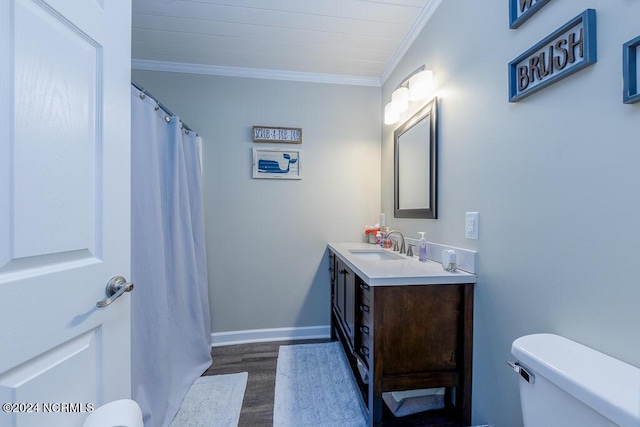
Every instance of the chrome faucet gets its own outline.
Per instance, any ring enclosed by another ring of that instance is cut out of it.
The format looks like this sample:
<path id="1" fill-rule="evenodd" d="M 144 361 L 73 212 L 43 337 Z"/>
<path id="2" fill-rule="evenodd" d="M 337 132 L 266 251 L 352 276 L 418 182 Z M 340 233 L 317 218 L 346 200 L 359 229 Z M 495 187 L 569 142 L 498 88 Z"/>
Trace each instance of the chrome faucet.
<path id="1" fill-rule="evenodd" d="M 404 237 L 402 233 L 396 230 L 391 230 L 384 235 L 385 240 L 386 239 L 390 236 L 388 235 L 394 234 L 394 233 L 399 235 L 401 239 L 401 243 L 400 250 L 399 249 L 400 254 L 404 254 L 405 252 L 405 241 Z"/>

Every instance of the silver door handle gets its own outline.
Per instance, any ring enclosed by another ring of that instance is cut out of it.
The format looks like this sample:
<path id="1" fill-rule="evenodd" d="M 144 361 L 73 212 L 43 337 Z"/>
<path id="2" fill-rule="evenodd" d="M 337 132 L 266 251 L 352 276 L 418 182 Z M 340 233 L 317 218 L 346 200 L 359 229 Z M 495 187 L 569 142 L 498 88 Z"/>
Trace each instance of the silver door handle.
<path id="1" fill-rule="evenodd" d="M 126 292 L 131 292 L 134 287 L 134 283 L 128 283 L 124 277 L 120 276 L 113 276 L 108 283 L 105 290 L 106 292 L 107 298 L 103 300 L 97 302 L 96 305 L 99 309 L 107 306 Z"/>

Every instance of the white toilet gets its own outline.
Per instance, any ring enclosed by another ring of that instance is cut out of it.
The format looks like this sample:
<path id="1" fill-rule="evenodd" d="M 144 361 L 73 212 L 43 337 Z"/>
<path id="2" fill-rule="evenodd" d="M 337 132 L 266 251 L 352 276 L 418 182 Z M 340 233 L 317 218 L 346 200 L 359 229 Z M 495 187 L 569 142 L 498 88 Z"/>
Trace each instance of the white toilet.
<path id="1" fill-rule="evenodd" d="M 525 427 L 601 427 L 607 426 L 640 427 L 640 369 L 568 339 L 552 334 L 535 334 L 521 337 L 513 342 L 511 352 L 517 361 L 508 363 L 520 376 L 520 394 L 523 418 Z"/>

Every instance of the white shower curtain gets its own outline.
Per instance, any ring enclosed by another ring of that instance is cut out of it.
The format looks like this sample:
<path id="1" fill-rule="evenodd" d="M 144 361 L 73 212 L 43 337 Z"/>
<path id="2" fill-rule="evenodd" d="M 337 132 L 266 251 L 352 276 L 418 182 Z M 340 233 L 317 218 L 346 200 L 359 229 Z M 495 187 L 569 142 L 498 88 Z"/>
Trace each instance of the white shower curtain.
<path id="1" fill-rule="evenodd" d="M 150 97 L 140 96 L 141 92 L 132 86 L 132 281 L 136 286 L 132 295 L 132 396 L 142 408 L 145 427 L 164 427 L 169 425 L 190 386 L 211 365 L 210 326 L 204 235 L 203 213 L 198 139 L 194 132 L 183 131 L 179 118 L 172 116 L 168 122 L 165 114 Z"/>

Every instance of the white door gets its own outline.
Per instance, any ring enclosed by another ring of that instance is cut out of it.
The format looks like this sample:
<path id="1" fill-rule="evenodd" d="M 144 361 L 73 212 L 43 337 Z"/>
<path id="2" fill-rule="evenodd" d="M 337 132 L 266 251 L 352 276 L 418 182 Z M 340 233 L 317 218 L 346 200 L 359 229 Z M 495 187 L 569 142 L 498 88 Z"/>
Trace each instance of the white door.
<path id="1" fill-rule="evenodd" d="M 0 426 L 81 426 L 89 411 L 106 402 L 130 396 L 130 293 L 101 309 L 95 303 L 105 298 L 105 286 L 113 275 L 130 276 L 130 0 L 0 0 L 0 405 Z"/>

